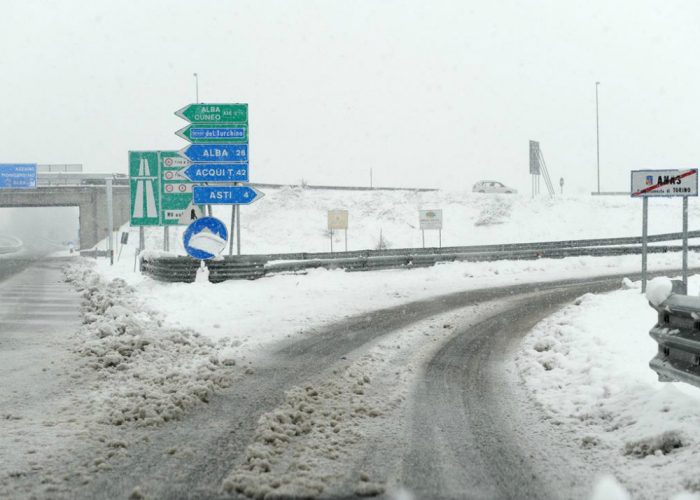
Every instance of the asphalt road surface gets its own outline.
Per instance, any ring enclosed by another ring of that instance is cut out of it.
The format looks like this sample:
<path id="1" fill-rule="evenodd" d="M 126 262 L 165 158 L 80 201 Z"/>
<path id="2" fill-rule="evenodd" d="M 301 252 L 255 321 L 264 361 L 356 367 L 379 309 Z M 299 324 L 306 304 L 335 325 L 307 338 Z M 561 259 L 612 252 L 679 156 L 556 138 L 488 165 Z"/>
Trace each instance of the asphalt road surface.
<path id="1" fill-rule="evenodd" d="M 455 330 L 426 358 L 405 410 L 397 418 L 394 433 L 365 444 L 355 458 L 358 467 L 376 465 L 388 483 L 400 484 L 420 498 L 562 498 L 561 485 L 566 485 L 574 498 L 584 488 L 576 468 L 562 467 L 556 441 L 546 433 L 536 411 L 518 390 L 504 360 L 533 325 L 562 305 L 587 292 L 603 292 L 619 287 L 621 276 L 592 279 L 544 283 L 462 292 L 415 302 L 346 319 L 315 334 L 279 344 L 255 370 L 203 406 L 198 407 L 180 420 L 155 429 L 133 429 L 145 438 L 110 463 L 110 467 L 87 483 L 69 483 L 72 498 L 129 498 L 137 488 L 147 498 L 231 498 L 222 489 L 222 481 L 243 459 L 260 415 L 280 405 L 287 390 L 329 373 L 330 369 L 365 346 L 433 316 L 485 304 L 498 304 L 498 308 L 485 308 L 466 326 Z M 0 403 L 5 408 L 20 404 L 41 406 L 43 400 L 61 391 L 62 378 L 54 380 L 42 370 L 50 361 L 57 362 L 56 347 L 78 327 L 79 297 L 61 282 L 59 261 L 29 267 L 0 284 L 0 377 L 11 386 L 23 387 L 20 377 L 40 381 L 37 391 L 3 391 Z M 353 497 L 353 489 L 341 490 L 333 496 Z M 187 453 L 172 453 L 185 448 Z"/>

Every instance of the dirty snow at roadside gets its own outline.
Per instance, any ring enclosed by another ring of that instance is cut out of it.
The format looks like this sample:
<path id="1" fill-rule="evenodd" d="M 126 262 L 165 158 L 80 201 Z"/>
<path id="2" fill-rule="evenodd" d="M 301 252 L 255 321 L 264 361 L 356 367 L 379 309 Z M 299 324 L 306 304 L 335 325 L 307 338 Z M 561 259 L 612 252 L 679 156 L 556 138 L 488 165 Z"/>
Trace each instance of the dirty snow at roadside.
<path id="1" fill-rule="evenodd" d="M 638 282 L 634 287 L 600 295 L 587 294 L 538 324 L 525 340 L 516 360 L 520 377 L 550 421 L 580 452 L 581 456 L 600 470 L 611 472 L 635 499 L 669 498 L 681 492 L 700 492 L 697 472 L 700 468 L 700 441 L 696 438 L 700 424 L 700 389 L 678 383 L 660 383 L 648 364 L 658 348 L 648 333 L 657 320 L 657 315 L 640 291 Z M 700 275 L 690 279 L 690 293 L 697 293 Z"/>

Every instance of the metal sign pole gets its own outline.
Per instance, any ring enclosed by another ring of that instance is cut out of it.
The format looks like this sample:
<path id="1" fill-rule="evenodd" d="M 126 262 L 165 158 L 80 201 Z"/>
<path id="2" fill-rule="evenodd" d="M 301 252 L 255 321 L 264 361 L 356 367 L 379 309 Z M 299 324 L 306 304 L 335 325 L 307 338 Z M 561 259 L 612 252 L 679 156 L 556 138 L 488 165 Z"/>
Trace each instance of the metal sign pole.
<path id="1" fill-rule="evenodd" d="M 425 233 L 424 229 L 421 229 L 422 235 L 422 248 L 425 248 Z"/>
<path id="2" fill-rule="evenodd" d="M 439 229 L 439 248 L 442 248 L 441 241 L 441 229 Z"/>
<path id="3" fill-rule="evenodd" d="M 106 188 L 107 210 L 107 214 L 108 242 L 108 246 L 110 257 L 110 264 L 113 265 L 114 264 L 113 231 L 113 200 L 112 183 L 112 179 L 109 178 L 105 180 Z"/>
<path id="4" fill-rule="evenodd" d="M 235 216 L 236 210 L 236 206 L 232 204 L 231 209 L 231 219 L 229 241 L 229 256 L 232 256 L 233 248 L 233 237 L 236 217 Z"/>
<path id="5" fill-rule="evenodd" d="M 687 294 L 688 276 L 688 197 L 684 195 L 683 200 L 683 267 L 683 283 L 685 288 Z"/>
<path id="6" fill-rule="evenodd" d="M 169 251 L 169 227 L 164 225 L 163 230 L 164 228 L 163 235 L 163 250 L 165 251 Z"/>
<path id="7" fill-rule="evenodd" d="M 348 251 L 347 240 L 347 227 L 344 231 L 345 242 L 345 246 L 344 247 L 346 252 Z"/>
<path id="8" fill-rule="evenodd" d="M 240 209 L 240 205 L 235 205 L 236 231 L 236 239 L 237 255 L 241 255 L 241 222 Z"/>
<path id="9" fill-rule="evenodd" d="M 139 249 L 138 247 L 139 252 L 140 252 L 144 251 L 145 247 L 145 231 L 143 226 L 140 226 L 139 229 Z"/>
<path id="10" fill-rule="evenodd" d="M 643 214 L 642 241 L 642 293 L 645 293 L 646 289 L 647 279 L 647 251 L 648 229 L 648 198 L 644 196 L 643 201 Z"/>
<path id="11" fill-rule="evenodd" d="M 330 249 L 331 255 L 333 252 L 333 231 L 331 228 L 330 233 Z"/>

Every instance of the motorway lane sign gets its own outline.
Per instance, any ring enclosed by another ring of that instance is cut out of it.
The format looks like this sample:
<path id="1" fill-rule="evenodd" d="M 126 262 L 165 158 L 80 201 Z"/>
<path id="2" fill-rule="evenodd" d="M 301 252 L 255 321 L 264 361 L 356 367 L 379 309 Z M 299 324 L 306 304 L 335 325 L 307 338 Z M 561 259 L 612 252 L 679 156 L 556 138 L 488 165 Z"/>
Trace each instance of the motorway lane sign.
<path id="1" fill-rule="evenodd" d="M 194 258 L 202 260 L 207 260 L 213 258 L 221 253 L 225 247 L 228 237 L 227 229 L 224 223 L 213 217 L 203 217 L 196 220 L 189 225 L 185 231 L 183 237 L 183 244 L 187 253 Z"/>
<path id="2" fill-rule="evenodd" d="M 209 205 L 210 204 L 217 204 L 240 205 L 253 203 L 264 196 L 262 192 L 249 186 L 195 186 L 193 190 L 193 200 L 195 204 Z"/>
<path id="3" fill-rule="evenodd" d="M 179 174 L 193 182 L 248 182 L 249 178 L 248 173 L 248 163 L 223 163 L 219 164 L 215 163 L 195 163 L 179 171 Z"/>
<path id="4" fill-rule="evenodd" d="M 698 196 L 698 169 L 684 169 L 680 170 L 645 170 L 631 171 L 631 197 L 661 197 Z"/>
<path id="5" fill-rule="evenodd" d="M 176 135 L 192 143 L 200 144 L 223 143 L 248 143 L 248 125 L 247 124 L 223 125 L 189 125 L 177 131 Z"/>
<path id="6" fill-rule="evenodd" d="M 248 104 L 229 103 L 219 104 L 201 103 L 199 104 L 190 104 L 175 112 L 177 116 L 195 124 L 201 124 L 248 123 Z"/>
<path id="7" fill-rule="evenodd" d="M 179 173 L 182 168 L 190 164 L 179 155 L 177 151 L 140 151 L 129 153 L 129 168 L 131 192 L 131 226 L 157 226 L 180 225 L 180 219 L 183 213 L 192 204 L 192 183 Z"/>
<path id="8" fill-rule="evenodd" d="M 248 162 L 248 144 L 193 144 L 179 151 L 179 154 L 192 162 L 204 162 L 208 163 L 215 162 L 220 163 L 243 162 Z"/>
<path id="9" fill-rule="evenodd" d="M 37 177 L 37 165 L 24 163 L 12 163 L 10 164 L 0 164 L 0 189 L 34 189 L 37 187 L 36 183 Z"/>

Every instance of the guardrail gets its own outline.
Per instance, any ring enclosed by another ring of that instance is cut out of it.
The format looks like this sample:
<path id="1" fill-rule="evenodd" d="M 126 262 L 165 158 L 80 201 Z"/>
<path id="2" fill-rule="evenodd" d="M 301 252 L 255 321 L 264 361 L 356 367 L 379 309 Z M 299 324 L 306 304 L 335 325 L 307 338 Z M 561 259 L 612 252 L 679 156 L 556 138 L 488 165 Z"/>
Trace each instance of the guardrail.
<path id="1" fill-rule="evenodd" d="M 0 254 L 6 254 L 15 253 L 19 251 L 23 248 L 23 243 L 20 239 L 13 236 L 0 235 Z"/>
<path id="2" fill-rule="evenodd" d="M 650 335 L 658 344 L 658 350 L 656 356 L 650 361 L 649 365 L 657 374 L 660 381 L 666 382 L 679 381 L 700 387 L 700 297 L 688 296 L 682 282 L 674 279 L 672 293 L 665 301 L 658 305 L 650 304 L 658 313 L 658 322 L 650 331 Z"/>
<path id="3" fill-rule="evenodd" d="M 562 258 L 572 256 L 615 256 L 641 253 L 641 246 L 578 247 L 574 245 L 583 242 L 612 241 L 608 240 L 583 240 L 571 243 L 572 247 L 561 247 L 562 242 L 520 244 L 421 249 L 399 249 L 379 251 L 371 250 L 335 253 L 307 253 L 230 256 L 208 261 L 209 280 L 216 283 L 232 279 L 256 279 L 272 273 L 289 272 L 302 272 L 312 268 L 341 269 L 348 271 L 357 271 L 425 267 L 444 262 L 466 261 L 523 260 L 545 258 Z M 147 254 L 141 258 L 141 271 L 159 281 L 178 282 L 193 282 L 200 265 L 199 261 L 186 256 L 151 256 Z M 648 247 L 648 253 L 663 253 L 682 251 L 682 246 L 661 245 Z M 700 246 L 690 246 L 691 250 L 700 251 Z M 631 238 L 618 238 L 625 241 Z"/>

